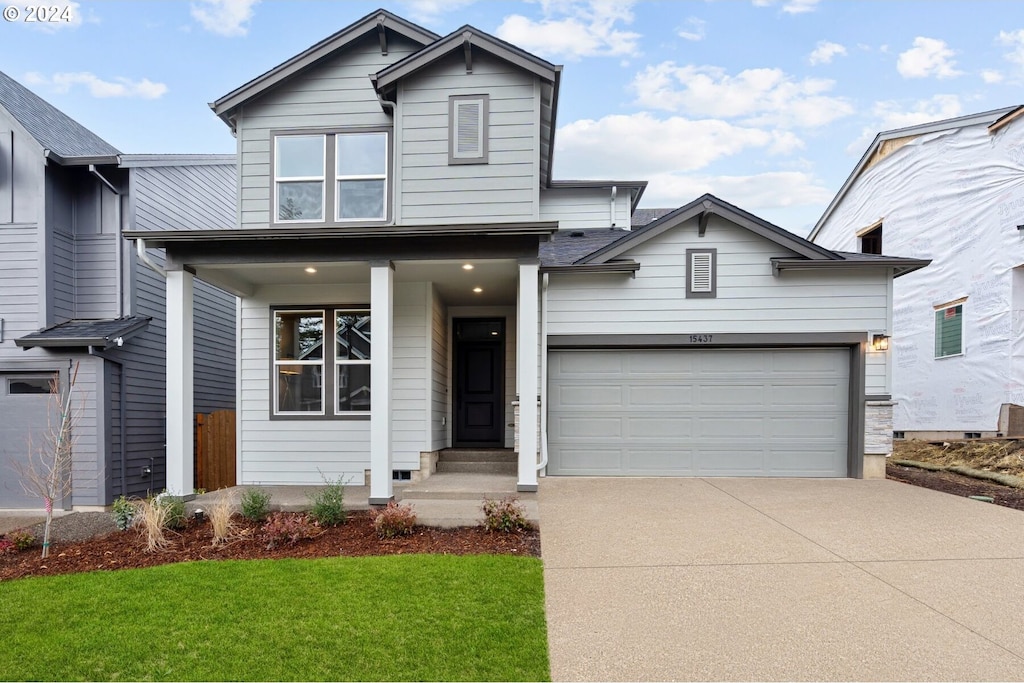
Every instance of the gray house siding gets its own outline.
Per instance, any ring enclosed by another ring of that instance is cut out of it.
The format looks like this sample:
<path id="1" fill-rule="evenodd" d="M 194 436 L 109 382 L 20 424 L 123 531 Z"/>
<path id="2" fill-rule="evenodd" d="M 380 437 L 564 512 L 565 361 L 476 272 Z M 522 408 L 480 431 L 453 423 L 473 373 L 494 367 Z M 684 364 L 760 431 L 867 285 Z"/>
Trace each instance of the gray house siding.
<path id="1" fill-rule="evenodd" d="M 368 76 L 412 53 L 418 47 L 414 42 L 389 32 L 388 55 L 382 55 L 378 37 L 370 34 L 354 42 L 339 54 L 331 57 L 302 75 L 271 90 L 254 102 L 246 104 L 238 116 L 237 131 L 239 157 L 242 163 L 240 175 L 240 227 L 245 228 L 267 227 L 270 220 L 272 170 L 270 164 L 271 131 L 285 129 L 340 129 L 362 126 L 392 127 L 392 119 L 382 108 Z"/>
<path id="2" fill-rule="evenodd" d="M 400 222 L 407 224 L 448 222 L 459 223 L 478 221 L 485 217 L 488 222 L 535 220 L 539 217 L 539 100 L 537 78 L 488 54 L 474 54 L 472 73 L 467 73 L 462 53 L 444 58 L 401 86 L 396 116 L 400 121 L 398 157 L 396 204 Z M 489 154 L 487 163 L 449 165 L 449 95 L 489 95 L 489 119 L 487 123 Z"/>

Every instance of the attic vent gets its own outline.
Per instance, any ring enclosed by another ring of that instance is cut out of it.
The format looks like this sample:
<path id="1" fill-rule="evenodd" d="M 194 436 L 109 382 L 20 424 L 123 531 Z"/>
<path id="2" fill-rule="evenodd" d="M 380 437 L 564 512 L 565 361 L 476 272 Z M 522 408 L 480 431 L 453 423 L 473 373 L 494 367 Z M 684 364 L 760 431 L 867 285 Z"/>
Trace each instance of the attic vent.
<path id="1" fill-rule="evenodd" d="M 450 137 L 449 164 L 487 163 L 488 145 L 487 123 L 489 108 L 489 98 L 485 95 L 450 97 Z"/>
<path id="2" fill-rule="evenodd" d="M 717 249 L 688 249 L 686 253 L 687 261 L 687 283 L 686 294 L 687 298 L 714 298 L 716 294 L 716 271 Z"/>

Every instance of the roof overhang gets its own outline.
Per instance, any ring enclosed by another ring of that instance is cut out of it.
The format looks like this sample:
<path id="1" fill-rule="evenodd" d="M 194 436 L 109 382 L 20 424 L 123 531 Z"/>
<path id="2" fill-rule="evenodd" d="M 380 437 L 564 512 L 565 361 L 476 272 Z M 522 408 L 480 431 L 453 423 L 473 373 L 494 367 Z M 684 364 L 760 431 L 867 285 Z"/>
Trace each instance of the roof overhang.
<path id="1" fill-rule="evenodd" d="M 599 264 L 563 265 L 541 266 L 539 272 L 554 274 L 560 273 L 573 274 L 616 273 L 628 274 L 632 275 L 640 269 L 640 264 L 634 260 L 629 259 L 611 261 Z"/>
<path id="2" fill-rule="evenodd" d="M 379 10 L 369 14 L 281 64 L 209 104 L 216 115 L 229 124 L 234 110 L 247 101 L 258 96 L 285 80 L 306 69 L 371 31 L 380 31 L 384 28 L 395 31 L 422 45 L 427 45 L 438 40 L 440 36 L 385 10 Z"/>
<path id="3" fill-rule="evenodd" d="M 120 155 L 84 156 L 64 157 L 49 149 L 44 149 L 43 153 L 45 158 L 50 159 L 63 166 L 78 166 L 101 165 L 116 165 L 120 163 Z"/>
<path id="4" fill-rule="evenodd" d="M 71 320 L 24 336 L 15 340 L 16 346 L 27 349 L 35 347 L 48 348 L 79 348 L 96 347 L 104 349 L 122 345 L 124 341 L 144 331 L 152 319 L 145 316 L 131 316 L 120 319 L 90 320 Z"/>
<path id="5" fill-rule="evenodd" d="M 237 155 L 233 154 L 123 154 L 120 158 L 120 166 L 124 168 L 133 168 L 179 166 L 233 165 L 237 163 Z"/>
<path id="6" fill-rule="evenodd" d="M 621 255 L 646 241 L 697 217 L 700 234 L 706 230 L 709 218 L 714 215 L 725 219 L 789 250 L 806 259 L 829 261 L 842 260 L 840 256 L 709 194 L 705 194 L 696 200 L 662 217 L 581 259 L 576 263 L 604 263 Z"/>
<path id="7" fill-rule="evenodd" d="M 648 181 L 627 181 L 605 180 L 560 180 L 551 181 L 547 184 L 548 189 L 588 189 L 593 188 L 611 190 L 621 188 L 630 191 L 631 213 L 634 211 L 648 185 Z"/>
<path id="8" fill-rule="evenodd" d="M 843 270 L 863 270 L 869 268 L 877 268 L 892 269 L 894 278 L 916 271 L 929 265 L 932 261 L 928 260 L 894 257 L 883 257 L 867 260 L 858 260 L 854 259 L 833 261 L 818 261 L 795 258 L 771 258 L 773 275 L 777 275 L 784 270 L 820 270 L 824 269 Z"/>

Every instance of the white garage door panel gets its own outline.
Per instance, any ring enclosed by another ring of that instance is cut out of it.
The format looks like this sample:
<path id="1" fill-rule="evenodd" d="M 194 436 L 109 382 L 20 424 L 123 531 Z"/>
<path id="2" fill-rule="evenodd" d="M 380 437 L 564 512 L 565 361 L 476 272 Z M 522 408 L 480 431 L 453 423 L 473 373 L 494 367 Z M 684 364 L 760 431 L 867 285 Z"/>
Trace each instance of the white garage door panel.
<path id="1" fill-rule="evenodd" d="M 551 351 L 549 359 L 549 475 L 793 476 L 847 476 L 848 386 L 849 351 L 842 349 L 793 349 L 725 350 L 699 349 L 695 350 L 653 350 Z"/>

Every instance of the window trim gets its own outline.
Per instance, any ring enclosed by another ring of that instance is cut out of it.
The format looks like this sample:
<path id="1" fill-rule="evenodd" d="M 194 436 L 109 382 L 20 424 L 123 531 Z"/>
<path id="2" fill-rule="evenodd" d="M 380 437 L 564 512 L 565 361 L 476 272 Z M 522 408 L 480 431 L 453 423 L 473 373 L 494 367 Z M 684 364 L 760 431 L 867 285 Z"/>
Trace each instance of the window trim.
<path id="1" fill-rule="evenodd" d="M 301 421 L 370 420 L 371 411 L 351 411 L 341 412 L 337 410 L 338 402 L 336 397 L 337 369 L 340 365 L 337 361 L 335 347 L 336 325 L 336 314 L 340 311 L 365 311 L 373 320 L 369 303 L 353 303 L 355 304 L 313 305 L 270 305 L 270 378 L 271 382 L 268 411 L 270 421 Z M 322 312 L 324 316 L 324 350 L 322 362 L 323 371 L 321 377 L 321 412 L 277 412 L 278 398 L 278 388 L 276 368 L 279 363 L 287 364 L 291 361 L 276 361 L 276 315 L 280 312 L 294 313 L 309 312 Z M 372 336 L 371 339 L 371 360 L 358 362 L 372 366 Z"/>
<path id="2" fill-rule="evenodd" d="M 388 217 L 389 191 L 389 179 L 391 175 L 390 150 L 390 137 L 386 131 L 374 130 L 347 130 L 333 133 L 334 143 L 334 160 L 332 180 L 334 187 L 333 210 L 335 223 L 356 223 L 370 221 L 386 221 Z M 384 174 L 348 175 L 341 176 L 338 172 L 338 144 L 341 137 L 360 134 L 365 135 L 385 135 L 384 168 Z M 338 187 L 341 182 L 354 180 L 384 180 L 384 194 L 382 202 L 383 215 L 378 218 L 341 218 Z"/>
<path id="3" fill-rule="evenodd" d="M 942 304 L 933 307 L 935 314 L 933 330 L 935 345 L 933 353 L 935 360 L 940 360 L 964 356 L 966 347 L 964 316 L 964 311 L 963 307 L 968 297 L 965 297 L 960 299 Z M 939 355 L 939 319 L 938 314 L 946 310 L 957 307 L 961 307 L 960 316 L 960 348 L 959 352 L 945 355 Z"/>
<path id="4" fill-rule="evenodd" d="M 326 413 L 326 380 L 327 370 L 326 350 L 328 335 L 328 329 L 327 310 L 320 307 L 305 307 L 301 308 L 272 309 L 271 322 L 271 362 L 273 370 L 271 375 L 272 389 L 271 411 L 273 416 L 290 418 L 295 417 L 323 417 Z M 322 357 L 318 360 L 278 360 L 277 355 L 278 342 L 277 335 L 277 315 L 282 312 L 292 313 L 321 314 L 323 321 Z M 278 411 L 280 392 L 279 368 L 284 365 L 317 366 L 321 367 L 320 397 L 321 408 L 319 412 L 309 411 Z"/>
<path id="5" fill-rule="evenodd" d="M 319 223 L 323 222 L 326 215 L 327 189 L 327 169 L 328 155 L 326 134 L 309 133 L 309 134 L 281 135 L 272 137 L 272 154 L 271 167 L 273 206 L 273 214 L 274 222 L 280 224 L 298 224 Z M 287 137 L 298 138 L 303 137 L 314 138 L 319 136 L 321 139 L 323 155 L 322 157 L 323 163 L 320 177 L 308 176 L 279 178 L 277 174 L 278 144 L 279 139 Z M 278 186 L 282 183 L 298 183 L 301 182 L 321 182 L 321 219 L 304 219 L 284 220 L 280 219 L 280 208 Z"/>
<path id="6" fill-rule="evenodd" d="M 45 380 L 48 384 L 58 377 L 58 373 L 16 372 L 5 372 L 0 377 L 3 381 L 3 387 L 4 395 L 9 396 L 54 396 L 52 389 L 45 392 L 15 392 L 11 390 L 12 383 L 22 381 Z"/>
<path id="7" fill-rule="evenodd" d="M 490 125 L 489 116 L 490 112 L 489 101 L 489 94 L 477 94 L 473 95 L 449 95 L 448 148 L 448 165 L 483 164 L 489 164 L 489 141 Z M 470 156 L 459 155 L 457 149 L 458 136 L 457 131 L 458 120 L 456 115 L 459 102 L 465 102 L 469 101 L 481 101 L 480 134 L 480 155 Z"/>
<path id="8" fill-rule="evenodd" d="M 355 314 L 364 313 L 369 317 L 372 325 L 372 316 L 369 306 L 364 307 L 337 307 L 332 310 L 333 332 L 331 339 L 331 352 L 333 364 L 333 373 L 332 378 L 335 383 L 332 399 L 333 403 L 332 408 L 334 415 L 355 417 L 370 414 L 372 409 L 372 381 L 371 385 L 371 410 L 365 411 L 341 411 L 340 406 L 340 397 L 337 384 L 339 370 L 343 366 L 363 365 L 372 369 L 373 351 L 372 332 L 368 341 L 370 348 L 370 357 L 364 360 L 360 359 L 339 359 L 336 348 L 338 331 L 337 326 L 337 317 L 339 313 L 351 313 Z"/>
<path id="9" fill-rule="evenodd" d="M 884 250 L 884 238 L 883 221 L 880 220 L 856 232 L 858 242 L 858 249 L 860 253 L 874 254 L 881 255 Z M 868 252 L 864 251 L 864 238 L 877 231 L 878 232 L 877 241 L 878 239 L 879 250 L 876 252 Z"/>
<path id="10" fill-rule="evenodd" d="M 717 298 L 717 248 L 688 248 L 685 252 L 685 271 L 686 289 L 685 298 L 691 299 L 708 298 Z M 692 260 L 693 255 L 704 254 L 710 255 L 711 262 L 710 267 L 711 272 L 710 275 L 711 282 L 709 291 L 694 291 L 693 286 Z"/>
<path id="11" fill-rule="evenodd" d="M 304 224 L 321 225 L 327 227 L 343 227 L 388 225 L 392 222 L 394 214 L 394 172 L 394 127 L 375 125 L 326 128 L 273 129 L 269 131 L 270 161 L 270 214 L 268 223 L 271 227 Z M 386 168 L 384 210 L 384 219 L 337 219 L 337 164 L 336 155 L 337 147 L 336 136 L 340 134 L 355 134 L 360 133 L 384 133 L 386 137 Z M 323 208 L 322 219 L 316 220 L 284 221 L 278 219 L 278 206 L 276 168 L 277 139 L 284 137 L 323 136 L 325 146 Z"/>

